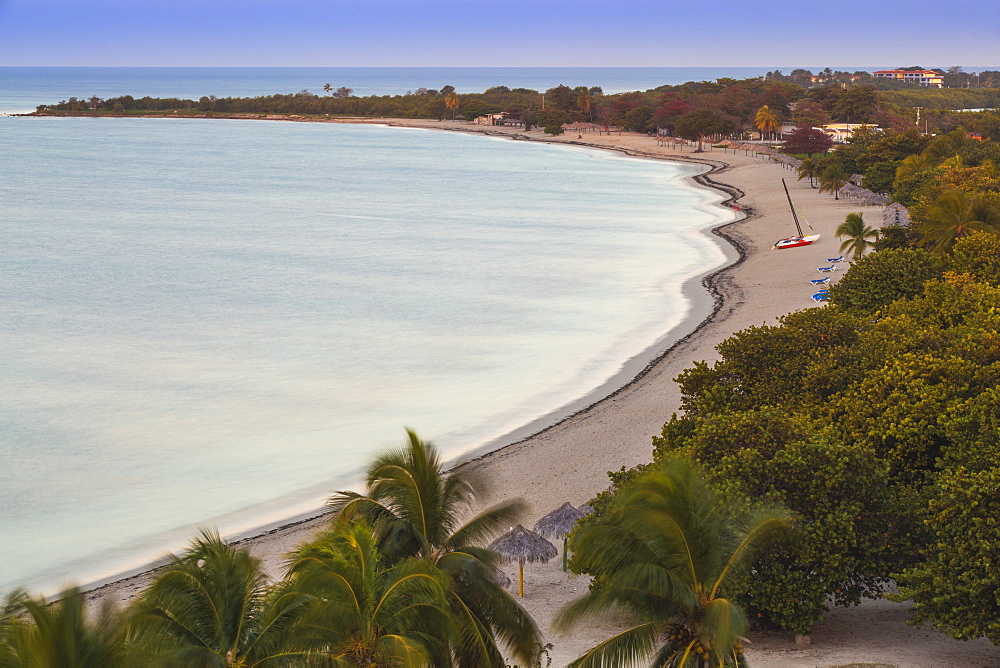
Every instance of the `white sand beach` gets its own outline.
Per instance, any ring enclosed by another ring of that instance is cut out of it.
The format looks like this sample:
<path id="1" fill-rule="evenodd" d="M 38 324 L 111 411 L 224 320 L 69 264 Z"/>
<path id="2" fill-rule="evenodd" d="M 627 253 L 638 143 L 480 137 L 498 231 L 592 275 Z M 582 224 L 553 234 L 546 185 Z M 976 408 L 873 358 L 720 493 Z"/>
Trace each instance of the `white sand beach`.
<path id="1" fill-rule="evenodd" d="M 567 501 L 579 506 L 608 485 L 607 471 L 650 461 L 652 437 L 679 407 L 680 395 L 673 378 L 695 361 L 716 359 L 716 345 L 733 333 L 750 326 L 775 323 L 780 316 L 799 309 L 816 307 L 808 280 L 822 276 L 816 269 L 840 253 L 834 230 L 849 212 L 863 211 L 861 204 L 820 193 L 787 169 L 763 159 L 715 149 L 701 153 L 658 146 L 653 137 L 632 134 L 547 137 L 542 133 L 434 121 L 382 120 L 385 124 L 473 132 L 618 150 L 635 156 L 673 160 L 693 160 L 712 166 L 708 178 L 742 192 L 735 203 L 749 216 L 719 231 L 741 247 L 744 259 L 714 276 L 710 282 L 722 300 L 715 312 L 659 359 L 638 378 L 605 399 L 545 429 L 464 464 L 462 469 L 481 483 L 483 506 L 514 497 L 523 497 L 528 507 L 522 523 L 530 527 L 538 518 Z M 897 666 L 1000 666 L 1000 650 L 984 640 L 958 643 L 931 629 L 915 629 L 906 625 L 906 605 L 874 600 L 853 609 L 836 609 L 814 629 L 810 645 L 796 645 L 791 633 L 753 634 L 747 656 L 753 667 L 838 666 L 858 663 Z M 620 620 L 592 624 L 568 634 L 555 633 L 550 626 L 555 611 L 586 589 L 587 579 L 562 572 L 558 559 L 544 565 L 526 565 L 524 604 L 554 648 L 552 666 L 562 666 L 620 627 Z M 280 573 L 285 553 L 306 539 L 324 520 L 320 519 L 277 530 L 245 541 L 253 553 L 264 559 L 273 574 Z M 821 238 L 811 246 L 784 250 L 769 250 L 775 240 L 793 234 L 791 216 L 781 182 L 784 176 L 797 207 Z M 148 582 L 148 576 L 139 576 L 96 589 L 90 596 L 128 601 Z M 881 208 L 867 211 L 865 221 L 874 227 L 881 223 Z M 833 272 L 835 281 L 846 265 Z M 516 565 L 508 570 L 516 579 Z"/>

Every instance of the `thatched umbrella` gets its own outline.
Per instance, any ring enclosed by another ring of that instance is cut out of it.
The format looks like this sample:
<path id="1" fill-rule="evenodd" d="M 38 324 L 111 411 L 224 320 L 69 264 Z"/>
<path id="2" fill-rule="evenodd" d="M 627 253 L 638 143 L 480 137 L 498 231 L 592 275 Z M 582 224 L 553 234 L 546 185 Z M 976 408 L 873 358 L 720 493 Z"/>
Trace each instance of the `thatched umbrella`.
<path id="1" fill-rule="evenodd" d="M 541 518 L 534 526 L 534 531 L 546 538 L 563 538 L 563 562 L 562 566 L 564 573 L 567 569 L 567 556 L 566 551 L 568 534 L 573 528 L 578 520 L 587 513 L 573 507 L 570 503 L 566 502 L 560 507 Z"/>
<path id="2" fill-rule="evenodd" d="M 516 561 L 519 565 L 519 595 L 523 597 L 523 566 L 525 562 L 546 562 L 558 555 L 558 550 L 546 539 L 518 524 L 508 532 L 491 543 L 488 548 L 498 553 L 503 561 L 507 563 L 512 563 Z"/>

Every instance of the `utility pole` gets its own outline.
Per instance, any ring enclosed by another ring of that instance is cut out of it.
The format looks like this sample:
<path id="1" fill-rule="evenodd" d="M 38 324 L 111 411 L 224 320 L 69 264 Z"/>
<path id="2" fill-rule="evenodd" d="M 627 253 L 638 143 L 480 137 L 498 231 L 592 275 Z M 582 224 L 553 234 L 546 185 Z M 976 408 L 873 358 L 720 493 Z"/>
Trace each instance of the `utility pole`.
<path id="1" fill-rule="evenodd" d="M 923 108 L 918 106 L 919 107 L 914 107 L 912 108 L 916 109 L 917 114 L 916 121 L 916 126 L 919 127 L 920 113 Z"/>

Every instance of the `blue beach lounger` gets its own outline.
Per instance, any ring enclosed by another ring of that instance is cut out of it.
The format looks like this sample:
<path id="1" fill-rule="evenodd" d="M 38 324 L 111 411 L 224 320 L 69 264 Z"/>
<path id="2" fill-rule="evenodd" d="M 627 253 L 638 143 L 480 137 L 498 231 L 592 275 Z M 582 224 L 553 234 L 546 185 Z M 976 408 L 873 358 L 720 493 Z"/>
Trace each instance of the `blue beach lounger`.
<path id="1" fill-rule="evenodd" d="M 827 284 L 830 280 L 829 276 L 817 279 L 811 279 L 809 282 L 813 285 Z"/>
<path id="2" fill-rule="evenodd" d="M 832 263 L 836 263 L 843 262 L 844 260 L 844 256 L 842 255 L 836 258 L 827 258 L 827 262 Z"/>
<path id="3" fill-rule="evenodd" d="M 818 302 L 829 301 L 829 295 L 824 293 L 817 293 L 812 295 L 813 301 Z"/>
<path id="4" fill-rule="evenodd" d="M 823 272 L 832 272 L 836 270 L 836 265 L 831 265 L 827 267 L 820 267 L 819 266 L 818 271 Z"/>

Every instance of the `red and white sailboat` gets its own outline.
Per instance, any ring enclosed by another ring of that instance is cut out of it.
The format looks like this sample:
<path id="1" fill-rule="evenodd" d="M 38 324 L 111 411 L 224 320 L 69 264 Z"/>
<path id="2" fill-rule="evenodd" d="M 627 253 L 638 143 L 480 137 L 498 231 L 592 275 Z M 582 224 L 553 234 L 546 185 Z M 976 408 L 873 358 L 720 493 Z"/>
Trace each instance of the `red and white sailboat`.
<path id="1" fill-rule="evenodd" d="M 776 249 L 792 248 L 811 244 L 820 238 L 820 234 L 804 235 L 794 206 L 792 202 L 784 179 L 782 177 L 782 182 L 790 207 L 797 232 L 797 236 L 790 237 L 779 240 L 771 248 Z"/>

